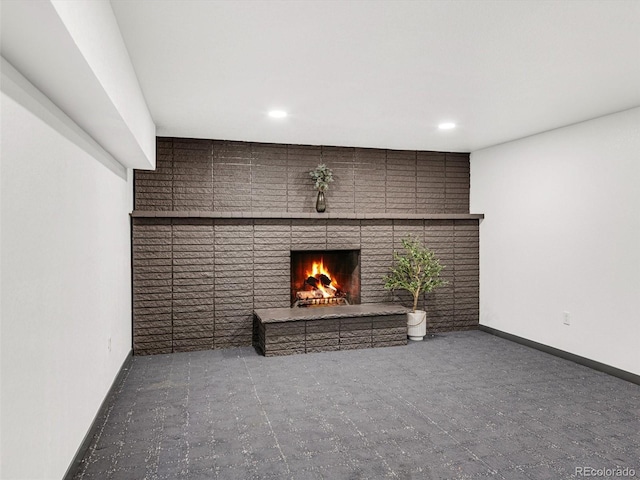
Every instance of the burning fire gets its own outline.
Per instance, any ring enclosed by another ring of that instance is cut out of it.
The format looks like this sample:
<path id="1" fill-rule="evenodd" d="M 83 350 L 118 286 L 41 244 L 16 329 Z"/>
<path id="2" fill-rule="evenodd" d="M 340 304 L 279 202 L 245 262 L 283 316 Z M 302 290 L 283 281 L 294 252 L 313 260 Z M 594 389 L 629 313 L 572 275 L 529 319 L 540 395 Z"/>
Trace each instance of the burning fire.
<path id="1" fill-rule="evenodd" d="M 324 267 L 323 258 L 318 262 L 313 262 L 311 270 L 306 272 L 307 278 L 306 283 L 310 285 L 320 292 L 324 298 L 334 297 L 339 290 L 339 286 L 332 280 L 332 274 Z"/>
<path id="2" fill-rule="evenodd" d="M 303 307 L 312 306 L 343 305 L 349 305 L 349 293 L 342 290 L 340 286 L 334 279 L 332 274 L 325 265 L 324 261 L 324 257 L 314 255 L 306 258 L 304 262 L 296 263 L 295 274 L 292 269 L 292 298 L 293 306 Z M 343 279 L 340 275 L 340 264 L 332 263 L 329 257 L 327 265 L 335 271 L 338 270 L 338 278 Z"/>

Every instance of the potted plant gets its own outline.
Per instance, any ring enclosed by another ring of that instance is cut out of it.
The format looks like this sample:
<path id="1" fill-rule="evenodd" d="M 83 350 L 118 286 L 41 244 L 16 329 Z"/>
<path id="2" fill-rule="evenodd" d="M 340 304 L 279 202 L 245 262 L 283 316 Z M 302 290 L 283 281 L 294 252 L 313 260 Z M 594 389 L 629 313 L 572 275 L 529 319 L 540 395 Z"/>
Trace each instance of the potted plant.
<path id="1" fill-rule="evenodd" d="M 326 202 L 324 193 L 329 187 L 329 183 L 333 181 L 333 174 L 331 169 L 324 164 L 319 164 L 315 169 L 309 172 L 310 175 L 315 182 L 315 187 L 318 191 L 318 194 L 316 202 L 316 208 L 317 212 L 324 212 L 326 209 Z"/>
<path id="2" fill-rule="evenodd" d="M 408 335 L 411 340 L 422 340 L 426 334 L 426 311 L 417 309 L 420 295 L 432 291 L 436 288 L 448 283 L 439 277 L 443 268 L 433 251 L 424 246 L 416 239 L 409 236 L 401 240 L 405 251 L 402 255 L 395 250 L 393 255 L 395 266 L 391 267 L 389 274 L 384 277 L 385 288 L 392 291 L 399 290 L 405 290 L 413 294 L 413 311 L 408 313 Z"/>

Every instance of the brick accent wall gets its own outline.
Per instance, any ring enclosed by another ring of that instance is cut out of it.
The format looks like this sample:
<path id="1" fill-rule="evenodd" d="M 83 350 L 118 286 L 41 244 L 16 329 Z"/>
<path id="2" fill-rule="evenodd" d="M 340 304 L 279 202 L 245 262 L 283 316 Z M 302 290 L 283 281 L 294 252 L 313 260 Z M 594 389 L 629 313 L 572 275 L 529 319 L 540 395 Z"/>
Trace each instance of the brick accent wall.
<path id="1" fill-rule="evenodd" d="M 255 308 L 290 307 L 290 250 L 348 248 L 361 250 L 361 303 L 376 303 L 395 300 L 383 287 L 382 277 L 391 265 L 393 250 L 401 250 L 400 239 L 410 233 L 434 249 L 445 266 L 443 276 L 450 284 L 426 296 L 429 332 L 472 328 L 478 325 L 478 220 L 267 220 L 134 218 L 133 229 L 134 257 L 134 352 L 144 354 L 250 345 L 252 337 L 252 313 Z M 408 307 L 412 304 L 409 296 L 401 295 L 395 299 Z"/>
<path id="2" fill-rule="evenodd" d="M 443 275 L 450 284 L 425 297 L 429 332 L 476 328 L 479 318 L 478 219 L 383 219 L 363 219 L 360 214 L 468 214 L 469 176 L 468 155 L 431 152 L 416 152 L 159 138 L 158 143 L 158 166 L 156 172 L 135 171 L 135 210 L 163 213 L 190 212 L 185 218 L 133 217 L 133 330 L 135 355 L 252 345 L 253 309 L 290 306 L 290 250 L 361 249 L 361 299 L 364 304 L 394 301 L 411 306 L 409 295 L 394 297 L 383 288 L 382 278 L 392 263 L 393 250 L 401 249 L 400 239 L 411 233 L 437 252 L 445 268 Z M 315 192 L 308 171 L 325 161 L 334 171 L 335 181 L 328 192 L 328 212 L 360 215 L 358 219 L 258 218 L 265 213 L 314 214 Z M 223 212 L 247 218 L 198 218 L 205 212 Z"/>
<path id="3" fill-rule="evenodd" d="M 157 144 L 157 167 L 155 171 L 135 171 L 135 209 L 147 211 L 288 212 L 315 212 L 315 193 L 309 171 L 324 162 L 333 170 L 335 179 L 327 193 L 327 211 L 338 213 L 469 213 L 469 154 L 453 153 L 271 144 L 170 138 L 159 138 Z"/>

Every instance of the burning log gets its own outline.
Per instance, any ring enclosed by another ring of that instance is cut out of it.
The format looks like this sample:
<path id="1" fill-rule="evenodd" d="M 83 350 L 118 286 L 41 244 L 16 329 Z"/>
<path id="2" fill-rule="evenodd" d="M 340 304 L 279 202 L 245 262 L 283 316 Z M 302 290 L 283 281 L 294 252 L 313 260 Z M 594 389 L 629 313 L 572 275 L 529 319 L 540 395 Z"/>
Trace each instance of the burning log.
<path id="1" fill-rule="evenodd" d="M 332 298 L 325 298 L 303 299 L 299 299 L 294 303 L 293 307 L 308 307 L 324 305 L 349 305 L 348 299 L 344 298 L 330 297 Z"/>
<path id="2" fill-rule="evenodd" d="M 294 302 L 294 306 L 327 305 L 349 304 L 347 297 L 347 293 L 340 289 L 338 285 L 333 283 L 330 273 L 324 269 L 323 262 L 313 262 L 313 267 L 305 272 L 306 278 L 295 294 L 296 301 Z"/>
<path id="3" fill-rule="evenodd" d="M 315 291 L 300 291 L 296 292 L 296 298 L 299 300 L 303 300 L 314 299 L 323 298 L 323 297 L 322 293 L 318 290 L 313 290 Z"/>
<path id="4" fill-rule="evenodd" d="M 337 292 L 337 288 L 336 287 L 332 285 L 332 279 L 327 276 L 323 274 L 319 275 L 319 279 L 325 289 L 327 289 L 333 291 L 335 296 L 335 292 Z"/>

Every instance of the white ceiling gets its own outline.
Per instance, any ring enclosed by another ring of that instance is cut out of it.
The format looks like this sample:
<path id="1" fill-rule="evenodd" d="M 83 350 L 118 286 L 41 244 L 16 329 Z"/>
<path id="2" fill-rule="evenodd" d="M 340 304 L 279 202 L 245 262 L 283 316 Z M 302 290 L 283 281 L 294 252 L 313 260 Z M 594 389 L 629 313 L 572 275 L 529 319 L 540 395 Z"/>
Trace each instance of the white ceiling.
<path id="1" fill-rule="evenodd" d="M 640 1 L 530 1 L 248 1 L 112 0 L 112 5 L 159 135 L 267 142 L 454 151 L 472 151 L 640 105 Z M 265 114 L 276 107 L 291 114 L 284 120 L 273 120 Z M 458 129 L 440 132 L 436 127 L 442 121 L 456 121 Z"/>

